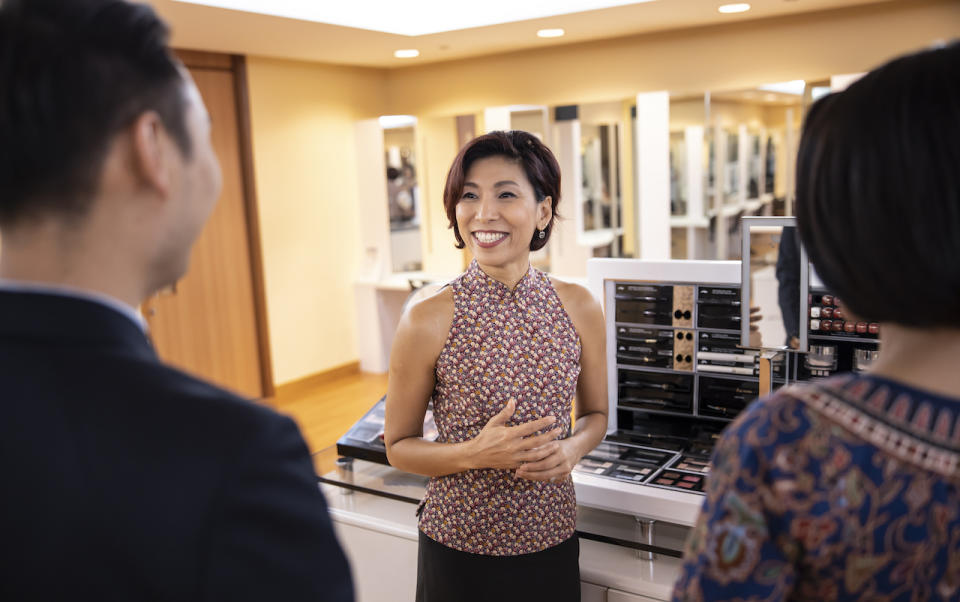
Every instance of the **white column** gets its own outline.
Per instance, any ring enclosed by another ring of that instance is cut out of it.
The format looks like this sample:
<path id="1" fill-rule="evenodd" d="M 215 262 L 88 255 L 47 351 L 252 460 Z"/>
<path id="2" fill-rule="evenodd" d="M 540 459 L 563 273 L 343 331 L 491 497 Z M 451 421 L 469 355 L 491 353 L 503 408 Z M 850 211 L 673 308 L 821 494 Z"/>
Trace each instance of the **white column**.
<path id="1" fill-rule="evenodd" d="M 700 221 L 704 219 L 704 159 L 703 155 L 704 141 L 704 126 L 689 126 L 684 130 L 685 146 L 685 164 L 687 199 L 687 217 L 692 220 Z M 687 229 L 687 259 L 702 259 L 703 228 L 691 224 Z"/>
<path id="2" fill-rule="evenodd" d="M 492 131 L 503 130 L 511 130 L 511 106 L 501 106 L 499 107 L 488 107 L 484 109 L 484 128 L 487 133 Z"/>
<path id="3" fill-rule="evenodd" d="M 715 178 L 715 222 L 716 226 L 715 235 L 715 243 L 716 259 L 723 261 L 728 260 L 728 247 L 727 220 L 724 214 L 724 208 L 726 204 L 727 154 L 727 132 L 718 125 L 715 130 L 715 165 L 717 172 Z"/>
<path id="4" fill-rule="evenodd" d="M 738 177 L 739 181 L 738 200 L 741 210 L 746 202 L 749 192 L 749 185 L 750 142 L 746 124 L 740 124 L 738 127 Z"/>
<path id="5" fill-rule="evenodd" d="M 455 240 L 453 230 L 449 228 L 448 221 L 443 204 L 443 192 L 449 167 L 458 150 L 455 119 L 451 117 L 429 117 L 419 119 L 417 125 L 418 146 L 417 151 L 419 195 L 422 214 L 421 228 L 423 256 L 423 271 L 433 275 L 455 275 L 463 270 L 464 253 L 454 247 Z"/>
<path id="6" fill-rule="evenodd" d="M 389 348 L 384 345 L 377 283 L 391 272 L 391 252 L 383 132 L 378 119 L 359 121 L 355 127 L 356 153 L 358 180 L 358 205 L 361 252 L 361 265 L 357 280 L 354 285 L 357 322 L 356 326 L 357 346 L 362 371 L 386 372 Z"/>
<path id="7" fill-rule="evenodd" d="M 758 181 L 758 190 L 759 196 L 762 200 L 766 194 L 766 164 L 767 156 L 766 151 L 767 147 L 766 142 L 768 136 L 768 132 L 766 128 L 760 128 L 760 165 Z M 768 208 L 773 204 L 771 203 L 765 207 Z"/>
<path id="8" fill-rule="evenodd" d="M 637 152 L 635 165 L 638 183 L 637 206 L 639 245 L 639 258 L 647 260 L 668 260 L 671 256 L 669 141 L 669 96 L 666 91 L 637 94 L 636 144 Z"/>
<path id="9" fill-rule="evenodd" d="M 786 194 L 785 212 L 786 216 L 791 216 L 795 215 L 794 210 L 795 188 L 795 168 L 797 156 L 797 137 L 794 126 L 794 111 L 791 107 L 786 110 L 786 129 L 784 149 L 786 164 Z"/>
<path id="10" fill-rule="evenodd" d="M 358 182 L 358 208 L 360 228 L 361 258 L 361 277 L 379 279 L 391 272 L 389 213 L 387 195 L 386 172 L 383 131 L 377 118 L 358 122 L 355 127 Z"/>
<path id="11" fill-rule="evenodd" d="M 561 171 L 561 202 L 558 209 L 564 218 L 555 222 L 549 243 L 551 272 L 557 276 L 582 278 L 586 276 L 586 262 L 592 255 L 592 249 L 578 244 L 578 224 L 582 222 L 582 169 L 580 157 L 580 148 L 581 132 L 579 120 L 556 121 L 554 139 L 557 143 L 554 149 Z"/>

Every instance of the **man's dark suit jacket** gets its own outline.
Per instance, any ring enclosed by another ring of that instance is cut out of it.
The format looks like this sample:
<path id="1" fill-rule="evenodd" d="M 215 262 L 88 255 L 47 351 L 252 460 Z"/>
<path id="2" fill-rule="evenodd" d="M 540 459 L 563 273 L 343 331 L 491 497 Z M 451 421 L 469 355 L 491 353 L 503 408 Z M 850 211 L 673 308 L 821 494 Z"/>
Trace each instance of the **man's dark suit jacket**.
<path id="1" fill-rule="evenodd" d="M 352 601 L 350 570 L 337 540 L 303 440 L 293 421 L 160 363 L 141 329 L 125 315 L 97 302 L 54 295 L 0 291 L 0 600 L 194 601 Z"/>

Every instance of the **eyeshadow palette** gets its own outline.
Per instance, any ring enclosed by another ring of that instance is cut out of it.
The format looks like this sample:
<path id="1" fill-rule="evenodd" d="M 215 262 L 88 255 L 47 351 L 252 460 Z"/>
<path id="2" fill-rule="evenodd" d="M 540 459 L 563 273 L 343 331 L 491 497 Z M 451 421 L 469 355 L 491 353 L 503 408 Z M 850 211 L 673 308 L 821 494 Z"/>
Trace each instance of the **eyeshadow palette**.
<path id="1" fill-rule="evenodd" d="M 665 470 L 654 477 L 648 484 L 661 487 L 675 489 L 692 492 L 703 493 L 706 476 L 702 474 L 693 473 L 677 470 Z"/>
<path id="2" fill-rule="evenodd" d="M 638 484 L 652 485 L 657 487 L 702 494 L 705 478 L 709 471 L 709 462 L 702 456 L 691 454 L 681 454 L 671 451 L 605 441 L 600 444 L 577 464 L 575 471 Z"/>
<path id="3" fill-rule="evenodd" d="M 626 445 L 610 442 L 602 442 L 578 463 L 575 469 L 579 472 L 603 476 L 638 483 L 645 481 L 663 467 L 676 459 L 676 453 L 667 451 Z"/>
<path id="4" fill-rule="evenodd" d="M 588 456 L 594 459 L 609 460 L 619 460 L 622 455 L 623 455 L 625 447 L 605 442 L 601 442 L 593 451 L 589 452 Z"/>
<path id="5" fill-rule="evenodd" d="M 585 460 L 589 460 L 594 468 L 600 467 L 598 463 L 607 463 L 614 462 L 620 464 L 628 464 L 643 468 L 657 469 L 664 466 L 677 455 L 673 452 L 632 446 L 609 442 L 602 442 L 593 450 L 586 455 Z"/>
<path id="6" fill-rule="evenodd" d="M 619 465 L 616 469 L 611 472 L 609 476 L 617 479 L 636 482 L 643 482 L 654 470 L 654 469 L 646 467 L 639 468 L 625 465 Z"/>
<path id="7" fill-rule="evenodd" d="M 683 455 L 670 466 L 672 468 L 705 474 L 709 473 L 710 469 L 709 459 L 688 455 Z"/>
<path id="8" fill-rule="evenodd" d="M 649 449 L 636 448 L 630 450 L 623 455 L 622 461 L 640 464 L 652 465 L 658 467 L 665 464 L 669 460 L 673 458 L 675 454 L 671 452 Z"/>
<path id="9" fill-rule="evenodd" d="M 582 459 L 577 465 L 577 469 L 581 472 L 585 472 L 595 474 L 605 474 L 614 464 L 608 461 L 599 461 L 587 457 Z"/>

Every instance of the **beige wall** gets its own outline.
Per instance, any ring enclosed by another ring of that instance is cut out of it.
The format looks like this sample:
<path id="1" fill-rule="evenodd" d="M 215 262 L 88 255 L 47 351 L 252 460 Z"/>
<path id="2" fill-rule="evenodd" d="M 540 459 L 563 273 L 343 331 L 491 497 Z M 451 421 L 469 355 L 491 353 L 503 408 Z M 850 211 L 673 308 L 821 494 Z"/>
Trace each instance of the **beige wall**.
<path id="1" fill-rule="evenodd" d="M 623 99 L 643 91 L 664 90 L 681 93 L 750 88 L 758 84 L 796 79 L 824 79 L 833 74 L 863 71 L 897 54 L 925 46 L 937 39 L 956 38 L 960 24 L 960 1 L 901 0 L 896 2 L 825 12 L 579 44 L 391 70 L 387 76 L 391 112 L 415 114 L 457 114 L 471 112 L 483 107 L 522 103 L 555 105 Z"/>
<path id="2" fill-rule="evenodd" d="M 359 255 L 359 219 L 356 203 L 358 178 L 354 146 L 354 121 L 384 114 L 385 82 L 383 71 L 330 66 L 250 57 L 248 70 L 255 173 L 264 263 L 269 330 L 275 382 L 280 384 L 356 360 L 353 286 Z"/>

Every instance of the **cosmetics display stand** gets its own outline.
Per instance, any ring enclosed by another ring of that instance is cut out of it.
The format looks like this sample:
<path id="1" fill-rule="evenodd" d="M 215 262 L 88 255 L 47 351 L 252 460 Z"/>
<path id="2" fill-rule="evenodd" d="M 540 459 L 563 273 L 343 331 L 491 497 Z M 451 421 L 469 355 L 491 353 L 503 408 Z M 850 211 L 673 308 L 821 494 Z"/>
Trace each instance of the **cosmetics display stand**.
<path id="1" fill-rule="evenodd" d="M 588 288 L 603 304 L 606 323 L 609 421 L 607 439 L 580 461 L 574 472 L 579 504 L 631 516 L 654 536 L 672 525 L 693 526 L 701 505 L 711 451 L 723 428 L 759 393 L 760 354 L 740 350 L 740 262 L 703 261 L 650 261 L 615 259 L 595 259 L 588 262 Z M 772 358 L 773 377 L 779 386 L 787 381 L 787 363 L 782 355 Z"/>

